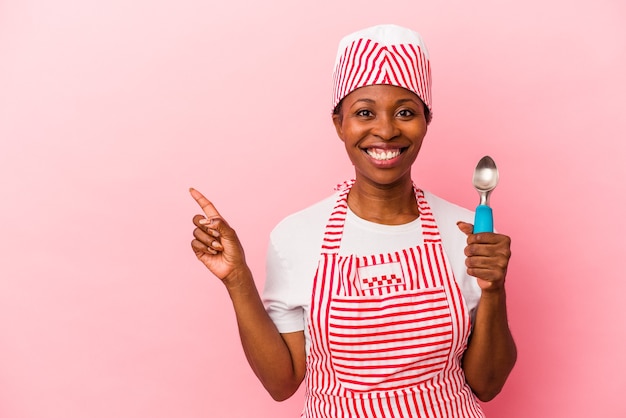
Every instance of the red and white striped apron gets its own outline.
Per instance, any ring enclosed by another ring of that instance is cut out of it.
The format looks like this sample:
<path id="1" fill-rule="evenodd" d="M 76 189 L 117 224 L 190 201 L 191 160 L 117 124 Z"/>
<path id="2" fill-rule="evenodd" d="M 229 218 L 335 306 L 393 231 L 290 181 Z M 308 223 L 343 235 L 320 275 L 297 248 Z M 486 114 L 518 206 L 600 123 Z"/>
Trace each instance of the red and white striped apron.
<path id="1" fill-rule="evenodd" d="M 352 183 L 348 183 L 339 194 L 335 207 L 326 227 L 320 263 L 314 280 L 309 322 L 311 342 L 307 362 L 305 407 L 301 416 L 306 418 L 385 417 L 411 418 L 416 417 L 484 417 L 475 397 L 467 384 L 460 364 L 470 331 L 470 317 L 443 249 L 436 222 L 422 191 L 415 189 L 424 237 L 423 244 L 386 254 L 339 256 L 339 251 L 347 210 L 347 196 Z"/>

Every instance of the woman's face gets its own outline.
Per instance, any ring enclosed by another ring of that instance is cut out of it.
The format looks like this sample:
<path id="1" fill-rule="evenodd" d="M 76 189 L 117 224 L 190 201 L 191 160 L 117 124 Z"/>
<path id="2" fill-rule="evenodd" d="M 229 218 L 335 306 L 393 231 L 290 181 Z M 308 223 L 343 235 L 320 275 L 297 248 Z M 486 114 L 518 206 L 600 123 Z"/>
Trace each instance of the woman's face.
<path id="1" fill-rule="evenodd" d="M 358 88 L 343 99 L 340 112 L 332 117 L 338 135 L 345 145 L 349 157 L 355 167 L 357 181 L 366 181 L 377 186 L 389 186 L 411 178 L 410 169 L 418 154 L 424 137 L 427 131 L 427 124 L 424 104 L 416 94 L 403 88 L 389 85 L 375 85 Z"/>

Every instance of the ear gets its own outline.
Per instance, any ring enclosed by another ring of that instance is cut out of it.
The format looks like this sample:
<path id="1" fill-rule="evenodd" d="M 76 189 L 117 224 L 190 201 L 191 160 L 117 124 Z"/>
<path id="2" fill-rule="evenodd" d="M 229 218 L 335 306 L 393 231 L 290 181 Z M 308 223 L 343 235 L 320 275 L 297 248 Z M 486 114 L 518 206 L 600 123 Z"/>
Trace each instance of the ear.
<path id="1" fill-rule="evenodd" d="M 335 129 L 339 138 L 343 141 L 344 141 L 343 134 L 342 123 L 342 119 L 343 119 L 341 114 L 333 114 L 332 116 L 332 120 L 335 127 Z"/>

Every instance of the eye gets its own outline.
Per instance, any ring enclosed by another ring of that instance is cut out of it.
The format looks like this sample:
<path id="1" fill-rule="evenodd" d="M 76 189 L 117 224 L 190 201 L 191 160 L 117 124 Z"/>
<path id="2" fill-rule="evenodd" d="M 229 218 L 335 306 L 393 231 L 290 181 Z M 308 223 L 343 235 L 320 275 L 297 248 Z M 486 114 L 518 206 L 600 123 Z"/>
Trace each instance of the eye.
<path id="1" fill-rule="evenodd" d="M 397 114 L 398 117 L 403 118 L 410 118 L 415 115 L 415 114 L 416 113 L 409 109 L 401 109 Z"/>
<path id="2" fill-rule="evenodd" d="M 372 117 L 374 113 L 367 109 L 361 109 L 356 112 L 356 116 L 367 118 Z"/>

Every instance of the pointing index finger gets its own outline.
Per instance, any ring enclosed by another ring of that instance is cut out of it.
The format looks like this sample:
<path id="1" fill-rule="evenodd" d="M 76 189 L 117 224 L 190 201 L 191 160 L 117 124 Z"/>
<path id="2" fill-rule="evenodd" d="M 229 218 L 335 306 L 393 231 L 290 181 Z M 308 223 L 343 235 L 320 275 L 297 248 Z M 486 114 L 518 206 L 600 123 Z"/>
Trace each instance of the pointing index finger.
<path id="1" fill-rule="evenodd" d="M 218 217 L 222 217 L 217 210 L 211 202 L 201 193 L 193 188 L 189 189 L 191 195 L 201 208 L 208 220 L 209 219 Z"/>

